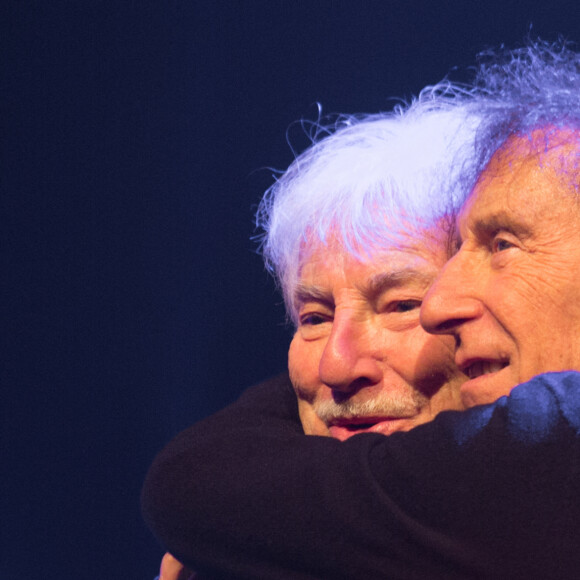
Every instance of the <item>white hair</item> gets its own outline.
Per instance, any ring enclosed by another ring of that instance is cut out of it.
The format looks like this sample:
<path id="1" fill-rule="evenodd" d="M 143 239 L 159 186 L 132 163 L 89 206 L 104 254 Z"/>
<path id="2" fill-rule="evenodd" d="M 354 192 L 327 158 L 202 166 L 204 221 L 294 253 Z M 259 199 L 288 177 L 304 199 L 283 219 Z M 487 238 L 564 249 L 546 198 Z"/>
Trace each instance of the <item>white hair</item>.
<path id="1" fill-rule="evenodd" d="M 474 174 L 465 168 L 473 162 L 475 137 L 479 118 L 461 105 L 463 89 L 446 82 L 434 87 L 428 87 L 408 105 L 398 105 L 392 112 L 365 116 L 342 116 L 330 126 L 319 125 L 312 144 L 266 192 L 257 211 L 256 224 L 262 229 L 261 248 L 267 268 L 274 274 L 283 292 L 288 314 L 295 323 L 293 296 L 306 246 L 328 242 L 331 235 L 350 253 L 360 258 L 370 257 L 375 249 L 395 245 L 402 236 L 430 226 L 451 213 L 473 184 L 464 182 L 463 176 Z M 318 141 L 317 135 L 327 135 Z"/>
<path id="2" fill-rule="evenodd" d="M 512 50 L 503 48 L 487 51 L 479 55 L 475 78 L 470 89 L 469 107 L 481 117 L 482 122 L 478 131 L 476 148 L 479 161 L 469 167 L 475 176 L 483 171 L 491 158 L 512 135 L 531 137 L 535 129 L 544 129 L 544 140 L 546 147 L 550 147 L 551 137 L 563 128 L 578 132 L 580 128 L 580 54 L 572 48 L 571 44 L 561 40 L 552 43 L 538 40 L 527 42 L 524 46 Z M 578 173 L 571 176 L 573 188 L 578 189 Z"/>
<path id="3" fill-rule="evenodd" d="M 259 237 L 266 266 L 275 276 L 283 292 L 288 314 L 296 322 L 293 295 L 306 249 L 310 244 L 327 243 L 330 235 L 339 241 L 346 251 L 360 258 L 372 256 L 373 249 L 394 245 L 405 234 L 417 235 L 417 229 L 428 228 L 446 216 L 450 218 L 465 199 L 492 156 L 512 134 L 529 135 L 536 128 L 547 128 L 547 144 L 551 133 L 565 127 L 578 132 L 580 128 L 580 54 L 563 41 L 549 43 L 538 40 L 514 50 L 501 49 L 480 54 L 473 82 L 467 85 L 459 85 L 446 81 L 425 89 L 409 105 L 398 105 L 390 113 L 362 116 L 342 116 L 329 126 L 319 125 L 311 146 L 299 156 L 265 194 L 257 211 L 256 224 L 263 231 Z M 577 158 L 571 180 L 578 191 Z"/>

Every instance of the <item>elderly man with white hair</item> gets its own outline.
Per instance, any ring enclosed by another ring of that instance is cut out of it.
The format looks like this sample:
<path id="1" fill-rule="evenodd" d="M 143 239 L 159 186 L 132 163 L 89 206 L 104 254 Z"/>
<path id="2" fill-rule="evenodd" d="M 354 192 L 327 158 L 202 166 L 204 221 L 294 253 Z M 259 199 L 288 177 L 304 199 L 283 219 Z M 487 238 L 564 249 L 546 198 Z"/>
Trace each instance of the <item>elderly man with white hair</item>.
<path id="1" fill-rule="evenodd" d="M 296 330 L 288 355 L 293 392 L 282 378 L 249 390 L 238 402 L 181 434 L 159 455 L 149 474 L 143 494 L 144 513 L 151 527 L 172 554 L 206 578 L 573 578 L 580 567 L 578 520 L 580 516 L 580 376 L 577 372 L 545 373 L 580 369 L 575 342 L 580 318 L 578 185 L 579 56 L 565 47 L 537 43 L 483 64 L 471 89 L 431 89 L 412 105 L 385 117 L 352 120 L 300 157 L 263 200 L 266 259 L 279 277 Z M 383 123 L 382 149 L 369 137 Z M 456 236 L 453 211 L 472 190 L 458 217 Z"/>

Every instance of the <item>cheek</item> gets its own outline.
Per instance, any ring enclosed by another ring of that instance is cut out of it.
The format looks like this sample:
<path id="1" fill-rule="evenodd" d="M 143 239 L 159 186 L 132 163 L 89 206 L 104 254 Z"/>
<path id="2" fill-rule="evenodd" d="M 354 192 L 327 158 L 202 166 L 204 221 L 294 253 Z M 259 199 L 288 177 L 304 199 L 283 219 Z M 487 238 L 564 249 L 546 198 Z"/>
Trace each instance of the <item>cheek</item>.
<path id="1" fill-rule="evenodd" d="M 415 377 L 419 378 L 430 377 L 434 375 L 444 374 L 446 376 L 458 372 L 457 368 L 454 362 L 455 342 L 454 338 L 449 335 L 436 336 L 430 335 L 421 330 L 416 337 L 413 344 L 408 345 L 407 352 L 414 353 L 415 373 Z"/>
<path id="2" fill-rule="evenodd" d="M 431 399 L 430 410 L 437 412 L 447 409 L 464 409 L 460 397 L 460 386 L 466 379 L 465 375 L 458 369 L 454 361 L 455 341 L 452 336 L 445 335 L 439 336 L 428 335 L 422 337 L 420 343 L 416 345 L 415 354 L 415 367 L 412 381 L 416 389 Z"/>
<path id="3" fill-rule="evenodd" d="M 512 312 L 531 313 L 537 316 L 553 316 L 554 312 L 569 312 L 578 304 L 580 281 L 580 275 L 576 260 L 571 259 L 572 253 L 563 250 L 559 253 L 548 251 L 538 252 L 534 255 L 521 256 L 506 265 L 505 269 L 501 269 L 491 276 L 486 288 L 486 298 L 490 306 L 498 309 L 500 314 L 510 318 Z"/>
<path id="4" fill-rule="evenodd" d="M 537 345 L 558 333 L 566 333 L 571 324 L 580 320 L 580 293 L 574 285 L 572 289 L 569 283 L 565 283 L 547 267 L 539 277 L 536 270 L 524 269 L 516 275 L 505 276 L 491 284 L 487 292 L 487 308 L 508 334 L 518 342 L 532 342 Z"/>
<path id="5" fill-rule="evenodd" d="M 446 375 L 456 369 L 454 362 L 454 339 L 450 336 L 436 336 L 428 334 L 418 325 L 417 327 L 402 333 L 397 333 L 396 343 L 387 350 L 388 354 L 386 360 L 389 366 L 393 369 L 409 383 L 414 384 L 442 373 Z"/>
<path id="6" fill-rule="evenodd" d="M 541 311 L 543 307 L 542 303 L 546 302 L 552 291 L 546 281 L 549 280 L 547 271 L 544 276 L 538 276 L 535 269 L 522 267 L 515 273 L 491 278 L 487 291 L 488 302 L 491 307 L 497 309 L 499 313 L 518 311 Z"/>
<path id="7" fill-rule="evenodd" d="M 323 348 L 318 344 L 321 341 L 315 341 L 307 342 L 302 339 L 299 334 L 295 334 L 289 348 L 288 359 L 288 367 L 291 380 L 298 397 L 307 400 L 312 400 L 316 394 L 321 385 L 319 378 L 319 365 Z"/>
<path id="8" fill-rule="evenodd" d="M 450 335 L 435 336 L 429 335 L 424 341 L 421 352 L 422 356 L 432 366 L 448 368 L 450 365 L 455 367 L 455 338 Z"/>

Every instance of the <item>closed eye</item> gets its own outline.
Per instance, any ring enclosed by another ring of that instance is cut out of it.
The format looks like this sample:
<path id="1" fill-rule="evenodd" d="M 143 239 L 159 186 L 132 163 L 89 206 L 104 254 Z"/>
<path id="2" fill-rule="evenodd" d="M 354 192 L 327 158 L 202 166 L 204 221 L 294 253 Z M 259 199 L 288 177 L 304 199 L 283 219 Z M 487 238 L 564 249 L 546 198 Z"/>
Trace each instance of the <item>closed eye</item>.
<path id="1" fill-rule="evenodd" d="M 312 313 L 314 314 L 306 314 L 300 317 L 300 325 L 304 326 L 305 325 L 314 326 L 322 324 L 327 321 L 327 317 L 321 316 L 323 315 Z"/>
<path id="2" fill-rule="evenodd" d="M 420 308 L 422 302 L 419 300 L 403 300 L 397 301 L 392 303 L 389 307 L 389 311 L 394 312 L 400 313 L 404 313 L 412 311 Z"/>
<path id="3" fill-rule="evenodd" d="M 313 311 L 315 312 L 305 312 L 299 316 L 298 325 L 298 330 L 303 340 L 310 341 L 321 339 L 328 335 L 332 327 L 333 317 L 332 313 L 325 314 L 324 312 Z"/>

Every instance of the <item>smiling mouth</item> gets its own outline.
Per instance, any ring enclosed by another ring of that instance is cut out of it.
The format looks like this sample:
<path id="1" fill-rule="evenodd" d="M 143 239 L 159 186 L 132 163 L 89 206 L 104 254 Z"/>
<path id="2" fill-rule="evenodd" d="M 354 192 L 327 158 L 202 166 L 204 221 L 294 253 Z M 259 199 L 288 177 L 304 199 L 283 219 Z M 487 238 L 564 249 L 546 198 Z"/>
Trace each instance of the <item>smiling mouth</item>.
<path id="1" fill-rule="evenodd" d="M 408 417 L 387 417 L 383 418 L 358 418 L 347 420 L 339 420 L 335 421 L 329 425 L 329 430 L 332 437 L 343 441 L 354 435 L 361 433 L 378 433 L 384 435 L 389 435 L 397 431 L 405 431 L 412 427 L 411 423 L 412 419 Z"/>
<path id="2" fill-rule="evenodd" d="M 329 421 L 329 426 L 335 426 L 345 428 L 352 430 L 363 429 L 367 429 L 379 423 L 387 421 L 394 421 L 408 418 L 408 416 L 403 416 L 365 417 L 358 416 L 335 418 Z"/>
<path id="3" fill-rule="evenodd" d="M 378 421 L 376 422 L 363 423 L 355 424 L 348 424 L 336 425 L 346 429 L 353 432 L 361 430 L 369 429 L 375 425 Z"/>
<path id="4" fill-rule="evenodd" d="M 328 426 L 331 428 L 339 429 L 349 433 L 353 433 L 371 430 L 376 427 L 380 427 L 395 426 L 402 422 L 411 419 L 407 416 L 389 416 L 387 417 L 358 417 L 346 419 L 338 419 L 330 422 Z"/>
<path id="5" fill-rule="evenodd" d="M 487 374 L 491 374 L 499 371 L 508 366 L 508 361 L 500 361 L 478 360 L 465 368 L 464 372 L 471 380 Z"/>

